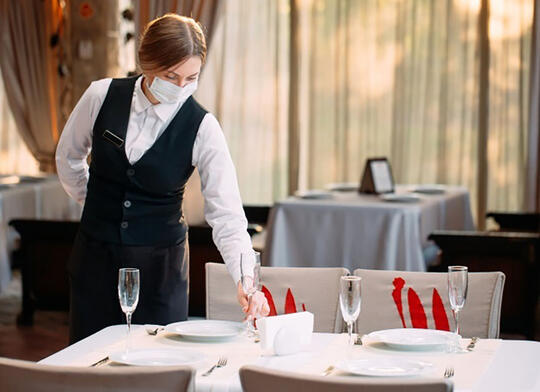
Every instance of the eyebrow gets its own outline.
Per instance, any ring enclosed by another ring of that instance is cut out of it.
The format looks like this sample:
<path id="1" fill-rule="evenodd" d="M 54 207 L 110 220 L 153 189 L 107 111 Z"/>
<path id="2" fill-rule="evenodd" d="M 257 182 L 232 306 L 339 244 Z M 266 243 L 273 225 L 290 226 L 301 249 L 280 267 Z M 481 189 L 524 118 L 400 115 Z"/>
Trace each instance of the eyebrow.
<path id="1" fill-rule="evenodd" d="M 181 75 L 177 73 L 172 71 L 173 70 L 167 70 L 167 72 L 174 74 L 179 77 L 181 77 Z M 188 76 L 188 78 L 193 77 L 199 74 L 199 72 L 197 72 L 193 74 Z"/>

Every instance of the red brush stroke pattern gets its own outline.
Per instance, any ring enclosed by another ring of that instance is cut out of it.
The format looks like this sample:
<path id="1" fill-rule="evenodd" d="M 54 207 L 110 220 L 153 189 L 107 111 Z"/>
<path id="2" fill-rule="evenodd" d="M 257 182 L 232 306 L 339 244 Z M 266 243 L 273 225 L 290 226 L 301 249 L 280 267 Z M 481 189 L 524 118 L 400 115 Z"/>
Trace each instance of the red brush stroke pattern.
<path id="1" fill-rule="evenodd" d="M 306 311 L 306 307 L 304 303 L 302 303 L 302 310 L 305 311 Z"/>
<path id="2" fill-rule="evenodd" d="M 438 330 L 450 331 L 449 323 L 448 319 L 443 303 L 439 294 L 436 288 L 434 288 L 432 298 L 432 311 L 435 323 L 435 328 Z"/>
<path id="3" fill-rule="evenodd" d="M 402 322 L 403 328 L 406 328 L 405 319 L 404 320 L 402 301 L 402 296 L 401 292 L 403 287 L 404 287 L 405 281 L 404 279 L 400 277 L 396 277 L 393 281 L 394 289 L 392 292 L 392 296 Z"/>
<path id="4" fill-rule="evenodd" d="M 296 313 L 296 306 L 294 297 L 290 288 L 287 291 L 285 302 L 285 307 L 284 312 L 285 314 Z"/>
<path id="5" fill-rule="evenodd" d="M 264 294 L 267 300 L 270 310 L 270 312 L 268 316 L 273 316 L 277 315 L 277 313 L 275 305 L 271 292 L 263 285 L 261 290 Z"/>
<path id="6" fill-rule="evenodd" d="M 413 328 L 427 328 L 427 320 L 424 308 L 417 294 L 414 289 L 410 288 L 408 290 L 408 297 L 409 311 Z"/>

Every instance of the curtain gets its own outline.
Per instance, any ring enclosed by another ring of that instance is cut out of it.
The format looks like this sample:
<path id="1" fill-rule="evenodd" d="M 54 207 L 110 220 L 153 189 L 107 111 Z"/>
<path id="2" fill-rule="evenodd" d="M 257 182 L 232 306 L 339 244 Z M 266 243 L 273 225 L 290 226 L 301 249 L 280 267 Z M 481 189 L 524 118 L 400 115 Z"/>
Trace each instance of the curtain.
<path id="1" fill-rule="evenodd" d="M 540 10 L 540 0 L 534 0 L 534 12 L 533 33 L 531 50 L 530 95 L 529 128 L 527 169 L 526 176 L 525 210 L 540 212 L 540 30 L 538 24 L 538 13 Z"/>
<path id="2" fill-rule="evenodd" d="M 199 86 L 196 98 L 209 110 L 216 115 L 222 126 L 237 170 L 242 197 L 245 204 L 269 204 L 287 194 L 288 119 L 289 69 L 289 0 L 240 0 L 222 2 L 213 42 Z"/>
<path id="3" fill-rule="evenodd" d="M 38 0 L 18 2 L 7 0 L 0 0 L 0 27 L 1 31 L 0 64 L 6 96 L 19 134 L 26 145 L 39 164 L 40 170 L 45 171 L 54 171 L 54 156 L 55 148 L 58 137 L 56 84 L 55 75 L 56 70 L 52 65 L 48 38 L 52 29 L 51 18 L 51 3 Z"/>
<path id="4" fill-rule="evenodd" d="M 0 79 L 0 174 L 18 174 L 33 175 L 39 172 L 37 162 L 30 153 L 17 131 L 16 125 L 12 115 L 4 92 L 4 88 L 1 76 Z"/>
<path id="5" fill-rule="evenodd" d="M 380 0 L 344 1 L 299 1 L 300 74 L 306 75 L 298 81 L 300 109 L 299 188 L 319 188 L 330 182 L 359 180 L 366 157 L 389 156 L 397 183 L 441 183 L 466 185 L 470 190 L 473 201 L 478 197 L 478 176 L 486 176 L 487 189 L 486 200 L 480 200 L 480 204 L 496 210 L 522 210 L 526 154 L 530 48 L 532 9 L 532 0 L 486 1 L 489 6 L 489 44 L 487 114 L 487 126 L 485 138 L 479 133 L 480 43 L 480 1 L 450 0 L 429 1 L 411 0 L 384 1 Z M 479 159 L 486 148 L 487 171 L 479 173 Z M 478 145 L 478 140 L 487 140 L 487 145 Z"/>
<path id="6" fill-rule="evenodd" d="M 138 39 L 147 23 L 152 20 L 167 13 L 171 12 L 190 17 L 201 23 L 204 29 L 208 48 L 210 45 L 212 35 L 221 0 L 134 0 L 135 10 L 135 26 Z"/>

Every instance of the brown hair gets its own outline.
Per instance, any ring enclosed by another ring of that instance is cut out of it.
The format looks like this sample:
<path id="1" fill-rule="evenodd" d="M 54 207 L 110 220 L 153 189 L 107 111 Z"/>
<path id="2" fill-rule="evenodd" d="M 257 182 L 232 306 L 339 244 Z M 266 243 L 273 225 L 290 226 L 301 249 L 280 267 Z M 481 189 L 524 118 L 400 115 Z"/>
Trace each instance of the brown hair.
<path id="1" fill-rule="evenodd" d="M 200 24 L 191 18 L 170 13 L 153 20 L 147 24 L 140 40 L 138 51 L 138 61 L 140 68 L 144 71 L 154 70 L 161 71 L 175 65 L 192 56 L 199 56 L 203 64 L 206 57 L 206 40 Z"/>

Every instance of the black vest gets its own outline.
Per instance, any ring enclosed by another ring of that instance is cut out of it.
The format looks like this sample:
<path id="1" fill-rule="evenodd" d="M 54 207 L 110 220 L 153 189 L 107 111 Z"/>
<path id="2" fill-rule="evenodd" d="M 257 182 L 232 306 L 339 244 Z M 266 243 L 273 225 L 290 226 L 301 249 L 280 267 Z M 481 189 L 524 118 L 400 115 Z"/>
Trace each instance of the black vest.
<path id="1" fill-rule="evenodd" d="M 161 135 L 139 160 L 132 165 L 128 161 L 125 151 L 125 142 L 134 88 L 137 77 L 119 79 L 113 79 L 94 125 L 90 171 L 85 204 L 81 220 L 81 230 L 90 236 L 103 241 L 128 245 L 170 245 L 184 238 L 187 228 L 182 218 L 182 202 L 185 184 L 194 170 L 192 163 L 192 151 L 199 126 L 206 112 L 191 96 L 184 104 Z"/>

